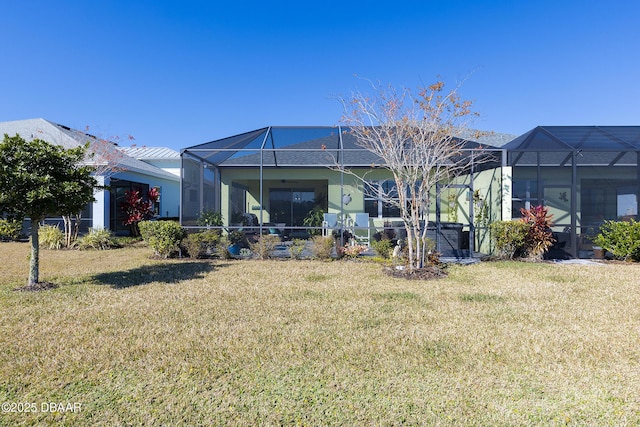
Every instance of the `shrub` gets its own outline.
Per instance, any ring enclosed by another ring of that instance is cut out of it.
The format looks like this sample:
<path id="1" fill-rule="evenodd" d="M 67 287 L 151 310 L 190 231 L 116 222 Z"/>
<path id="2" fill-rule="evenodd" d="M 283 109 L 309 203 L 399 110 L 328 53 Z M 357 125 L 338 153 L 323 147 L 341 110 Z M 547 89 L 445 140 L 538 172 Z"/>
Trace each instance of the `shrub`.
<path id="1" fill-rule="evenodd" d="M 0 219 L 0 241 L 8 241 L 17 240 L 19 236 L 22 229 L 22 220 L 4 219 Z"/>
<path id="2" fill-rule="evenodd" d="M 552 216 L 548 212 L 548 208 L 541 205 L 534 206 L 529 209 L 521 209 L 522 216 L 521 221 L 529 225 L 529 229 L 525 238 L 525 248 L 527 256 L 535 258 L 542 258 L 543 254 L 552 246 L 555 241 L 552 234 L 551 227 L 553 225 Z"/>
<path id="3" fill-rule="evenodd" d="M 223 226 L 223 217 L 221 213 L 213 210 L 205 209 L 198 215 L 197 224 L 201 226 Z"/>
<path id="4" fill-rule="evenodd" d="M 90 228 L 89 233 L 81 237 L 74 243 L 74 247 L 80 250 L 94 249 L 97 250 L 106 250 L 118 247 L 120 246 L 113 236 L 112 231 L 100 228 L 98 229 Z"/>
<path id="5" fill-rule="evenodd" d="M 125 200 L 120 203 L 120 208 L 125 215 L 124 225 L 130 225 L 132 236 L 139 236 L 141 232 L 139 228 L 139 222 L 152 218 L 154 214 L 154 205 L 159 199 L 160 195 L 156 188 L 151 188 L 147 191 L 146 198 L 143 194 L 142 191 L 139 187 L 138 189 L 125 191 Z"/>
<path id="6" fill-rule="evenodd" d="M 201 258 L 210 253 L 214 252 L 221 239 L 219 230 L 208 230 L 203 232 L 193 233 L 188 235 L 182 240 L 181 245 L 186 251 L 191 258 Z"/>
<path id="7" fill-rule="evenodd" d="M 389 240 L 393 241 L 396 240 L 396 233 L 394 229 L 390 228 L 385 224 L 385 228 L 381 231 L 376 232 L 373 236 L 373 240 L 377 241 L 384 240 Z"/>
<path id="8" fill-rule="evenodd" d="M 118 246 L 123 247 L 130 246 L 134 246 L 142 242 L 143 242 L 143 240 L 141 236 L 133 237 L 135 236 L 116 236 L 118 237 L 114 237 L 114 240 Z"/>
<path id="9" fill-rule="evenodd" d="M 178 222 L 172 221 L 143 221 L 138 224 L 143 238 L 154 251 L 156 256 L 167 258 L 173 254 L 178 253 L 180 249 L 180 243 L 186 234 Z"/>
<path id="10" fill-rule="evenodd" d="M 365 245 L 356 244 L 354 245 L 348 244 L 341 248 L 340 249 L 340 254 L 350 259 L 354 259 L 367 250 L 369 248 Z"/>
<path id="11" fill-rule="evenodd" d="M 640 261 L 640 223 L 632 219 L 629 221 L 606 221 L 600 228 L 600 233 L 594 238 L 594 244 L 612 253 L 617 258 L 624 260 L 629 260 Z"/>
<path id="12" fill-rule="evenodd" d="M 393 242 L 389 239 L 384 238 L 380 240 L 372 240 L 371 245 L 374 250 L 377 254 L 383 258 L 388 259 L 390 258 L 394 248 Z"/>
<path id="13" fill-rule="evenodd" d="M 227 235 L 227 238 L 229 245 L 234 245 L 238 244 L 244 246 L 248 245 L 247 244 L 247 238 L 246 240 L 245 235 L 242 231 L 238 230 L 232 230 L 234 231 L 230 231 Z"/>
<path id="14" fill-rule="evenodd" d="M 219 241 L 217 245 L 215 245 L 215 252 L 221 259 L 225 259 L 227 260 L 232 258 L 232 256 L 228 249 L 230 244 L 229 240 L 228 240 L 227 236 L 222 236 Z"/>
<path id="15" fill-rule="evenodd" d="M 322 227 L 324 216 L 323 218 L 324 211 L 321 206 L 316 206 L 308 212 L 306 217 L 303 220 L 303 225 L 306 227 Z M 320 234 L 320 230 L 316 228 L 312 228 L 308 230 L 310 235 L 316 235 Z"/>
<path id="16" fill-rule="evenodd" d="M 306 241 L 301 239 L 293 239 L 292 244 L 289 249 L 290 251 L 291 257 L 294 259 L 301 259 L 304 249 L 305 249 Z"/>
<path id="17" fill-rule="evenodd" d="M 347 230 L 335 229 L 332 231 L 332 235 L 334 239 L 334 240 L 339 241 L 342 234 L 343 243 L 344 242 L 348 242 L 354 237 L 352 233 Z"/>
<path id="18" fill-rule="evenodd" d="M 49 225 L 45 224 L 41 226 L 40 225 L 38 233 L 39 245 L 48 249 L 57 250 L 61 249 L 64 245 L 64 235 L 61 229 L 57 226 Z"/>
<path id="19" fill-rule="evenodd" d="M 529 225 L 523 221 L 517 220 L 515 221 L 498 221 L 491 224 L 490 229 L 498 256 L 505 258 L 512 259 L 523 254 L 525 249 L 525 240 L 529 230 Z"/>
<path id="20" fill-rule="evenodd" d="M 319 259 L 330 259 L 332 254 L 333 246 L 334 248 L 335 241 L 332 237 L 314 236 L 312 239 L 311 250 L 313 257 Z"/>
<path id="21" fill-rule="evenodd" d="M 440 266 L 441 264 L 440 259 L 441 253 L 436 250 L 436 242 L 430 238 L 426 238 L 425 247 L 427 261 L 426 264 L 428 266 Z"/>
<path id="22" fill-rule="evenodd" d="M 250 244 L 250 249 L 257 255 L 259 259 L 266 259 L 271 258 L 272 252 L 275 248 L 280 242 L 280 237 L 276 235 L 264 235 L 258 238 L 255 242 Z"/>

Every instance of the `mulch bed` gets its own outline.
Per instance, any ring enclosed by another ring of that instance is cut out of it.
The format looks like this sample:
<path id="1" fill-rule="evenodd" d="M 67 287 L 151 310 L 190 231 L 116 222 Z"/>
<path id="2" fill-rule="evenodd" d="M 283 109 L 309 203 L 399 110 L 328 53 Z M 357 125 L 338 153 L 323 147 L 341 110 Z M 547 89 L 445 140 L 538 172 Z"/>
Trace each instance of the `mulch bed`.
<path id="1" fill-rule="evenodd" d="M 15 288 L 14 291 L 27 292 L 34 292 L 41 291 L 58 288 L 58 285 L 55 284 L 50 282 L 39 282 L 33 285 L 26 285 L 22 287 Z"/>
<path id="2" fill-rule="evenodd" d="M 409 280 L 429 280 L 442 278 L 448 276 L 445 270 L 438 266 L 428 266 L 419 269 L 411 270 L 406 268 L 402 269 L 398 269 L 390 267 L 385 267 L 384 272 L 388 275 L 397 278 L 401 278 Z"/>

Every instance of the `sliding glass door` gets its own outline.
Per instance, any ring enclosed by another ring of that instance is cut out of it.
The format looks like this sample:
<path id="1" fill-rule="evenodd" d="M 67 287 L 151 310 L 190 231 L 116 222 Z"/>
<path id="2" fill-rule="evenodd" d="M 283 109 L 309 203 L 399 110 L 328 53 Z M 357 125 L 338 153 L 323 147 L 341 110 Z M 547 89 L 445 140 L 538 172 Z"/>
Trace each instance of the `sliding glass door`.
<path id="1" fill-rule="evenodd" d="M 304 226 L 303 222 L 308 213 L 315 207 L 315 192 L 311 189 L 270 189 L 270 212 L 271 222 L 276 223 L 283 223 L 290 227 L 300 227 Z"/>

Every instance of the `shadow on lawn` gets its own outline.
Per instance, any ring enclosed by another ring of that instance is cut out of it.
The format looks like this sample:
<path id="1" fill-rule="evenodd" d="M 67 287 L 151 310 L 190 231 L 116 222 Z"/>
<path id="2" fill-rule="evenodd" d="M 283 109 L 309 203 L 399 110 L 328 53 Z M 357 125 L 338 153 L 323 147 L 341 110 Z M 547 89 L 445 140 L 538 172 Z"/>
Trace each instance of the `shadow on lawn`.
<path id="1" fill-rule="evenodd" d="M 109 285 L 117 289 L 125 288 L 157 282 L 162 283 L 178 283 L 182 281 L 204 278 L 206 274 L 214 270 L 214 266 L 207 262 L 185 262 L 183 263 L 157 264 L 149 266 L 145 266 L 125 271 L 119 271 L 97 274 L 93 278 L 98 284 Z"/>

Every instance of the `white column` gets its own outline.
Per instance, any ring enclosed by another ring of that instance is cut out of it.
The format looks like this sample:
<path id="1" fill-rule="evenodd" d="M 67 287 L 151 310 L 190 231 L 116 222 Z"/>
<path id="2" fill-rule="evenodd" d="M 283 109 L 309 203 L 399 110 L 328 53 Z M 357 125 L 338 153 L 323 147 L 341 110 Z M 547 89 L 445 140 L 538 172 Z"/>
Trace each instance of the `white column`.
<path id="1" fill-rule="evenodd" d="M 110 220 L 110 191 L 103 189 L 97 189 L 94 193 L 95 200 L 93 204 L 93 215 L 92 228 L 108 228 Z M 102 176 L 95 176 L 99 186 L 108 185 L 109 179 L 106 179 Z"/>
<path id="2" fill-rule="evenodd" d="M 512 166 L 503 166 L 501 174 L 501 188 L 502 220 L 507 220 L 507 221 L 512 219 L 512 187 L 513 183 L 512 172 Z"/>

